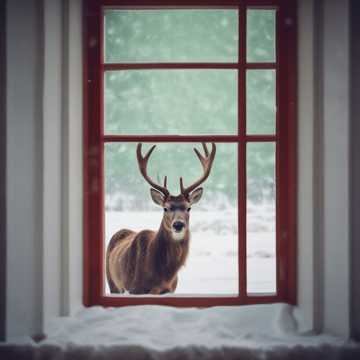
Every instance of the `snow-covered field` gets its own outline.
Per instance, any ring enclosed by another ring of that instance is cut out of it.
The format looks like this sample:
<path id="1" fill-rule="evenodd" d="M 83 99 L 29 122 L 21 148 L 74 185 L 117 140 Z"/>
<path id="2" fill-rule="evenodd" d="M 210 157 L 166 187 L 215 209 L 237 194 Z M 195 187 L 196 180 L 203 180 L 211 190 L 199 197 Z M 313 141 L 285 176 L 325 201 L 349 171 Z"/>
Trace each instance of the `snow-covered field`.
<path id="1" fill-rule="evenodd" d="M 199 209 L 194 209 L 191 214 L 190 222 L 191 238 L 189 257 L 186 264 L 179 273 L 179 280 L 176 294 L 196 294 L 233 295 L 238 293 L 238 237 L 237 212 L 235 208 L 228 207 L 220 211 L 206 211 Z M 275 293 L 276 266 L 275 261 L 275 224 L 273 207 L 264 205 L 260 206 L 248 206 L 247 260 L 248 286 L 248 292 L 255 293 Z M 106 246 L 112 235 L 117 231 L 123 228 L 127 228 L 137 231 L 144 229 L 156 230 L 160 224 L 162 216 L 162 210 L 157 211 L 107 211 L 105 219 L 106 231 Z M 106 283 L 106 293 L 110 292 Z"/>

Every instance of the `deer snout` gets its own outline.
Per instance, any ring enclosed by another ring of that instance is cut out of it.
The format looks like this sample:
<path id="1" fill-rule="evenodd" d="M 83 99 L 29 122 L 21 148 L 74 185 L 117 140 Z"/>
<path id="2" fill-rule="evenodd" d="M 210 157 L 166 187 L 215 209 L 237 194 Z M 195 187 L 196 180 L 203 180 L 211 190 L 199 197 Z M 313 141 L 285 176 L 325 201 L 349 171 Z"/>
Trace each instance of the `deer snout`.
<path id="1" fill-rule="evenodd" d="M 178 232 L 182 231 L 185 226 L 185 223 L 181 221 L 175 221 L 172 226 L 174 227 L 172 228 L 176 229 L 174 230 Z"/>

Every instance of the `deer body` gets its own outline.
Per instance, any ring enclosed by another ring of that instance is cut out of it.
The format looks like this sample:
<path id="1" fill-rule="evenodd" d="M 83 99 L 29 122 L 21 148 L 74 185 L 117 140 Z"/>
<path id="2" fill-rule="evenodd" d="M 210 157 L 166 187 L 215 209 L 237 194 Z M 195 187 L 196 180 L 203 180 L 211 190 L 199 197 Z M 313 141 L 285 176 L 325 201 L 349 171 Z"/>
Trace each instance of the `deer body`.
<path id="1" fill-rule="evenodd" d="M 179 270 L 185 263 L 189 250 L 190 233 L 189 228 L 189 213 L 191 206 L 200 200 L 203 188 L 194 189 L 207 178 L 215 155 L 215 144 L 209 158 L 207 148 L 203 143 L 206 157 L 202 157 L 195 149 L 205 171 L 203 177 L 188 188 L 184 188 L 182 180 L 180 178 L 181 194 L 177 196 L 170 195 L 166 187 L 166 176 L 163 187 L 155 183 L 147 176 L 146 168 L 148 160 L 155 146 L 151 148 L 144 158 L 141 154 L 141 144 L 138 144 L 137 153 L 140 171 L 153 188 L 150 190 L 153 201 L 164 208 L 164 215 L 158 231 L 144 230 L 139 232 L 123 229 L 114 234 L 107 248 L 106 259 L 106 274 L 111 293 L 122 293 L 127 291 L 131 294 L 161 294 L 175 291 L 177 284 L 177 274 Z"/>
<path id="2" fill-rule="evenodd" d="M 185 262 L 189 248 L 189 234 L 187 234 L 181 242 L 174 242 L 161 223 L 159 231 L 155 232 L 150 230 L 146 230 L 136 233 L 129 230 L 121 230 L 114 235 L 111 240 L 109 245 L 107 254 L 108 272 L 108 278 L 113 283 L 110 287 L 111 292 L 122 292 L 125 290 L 132 294 L 160 294 L 166 292 L 174 292 L 177 284 L 177 272 Z"/>

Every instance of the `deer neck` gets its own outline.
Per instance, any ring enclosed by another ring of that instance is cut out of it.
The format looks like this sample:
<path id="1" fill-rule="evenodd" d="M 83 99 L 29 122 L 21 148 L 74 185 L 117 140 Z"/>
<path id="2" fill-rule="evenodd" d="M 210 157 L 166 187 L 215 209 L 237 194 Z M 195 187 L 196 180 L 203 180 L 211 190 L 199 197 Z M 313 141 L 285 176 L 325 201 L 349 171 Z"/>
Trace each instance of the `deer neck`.
<path id="1" fill-rule="evenodd" d="M 189 238 L 189 231 L 187 227 L 186 231 L 185 231 L 183 239 L 179 240 L 173 239 L 172 231 L 171 230 L 167 225 L 163 219 L 160 226 L 160 227 L 157 233 L 156 240 L 157 244 L 163 246 L 167 248 L 176 248 L 181 247 L 188 246 Z"/>
<path id="2" fill-rule="evenodd" d="M 187 256 L 189 247 L 189 238 L 190 236 L 188 228 L 186 231 L 183 240 L 179 241 L 174 241 L 172 237 L 171 230 L 167 228 L 163 221 L 162 222 L 153 243 L 154 247 L 154 254 L 155 266 L 157 267 L 158 271 L 167 275 L 170 277 L 177 272 L 179 268 L 183 265 Z"/>

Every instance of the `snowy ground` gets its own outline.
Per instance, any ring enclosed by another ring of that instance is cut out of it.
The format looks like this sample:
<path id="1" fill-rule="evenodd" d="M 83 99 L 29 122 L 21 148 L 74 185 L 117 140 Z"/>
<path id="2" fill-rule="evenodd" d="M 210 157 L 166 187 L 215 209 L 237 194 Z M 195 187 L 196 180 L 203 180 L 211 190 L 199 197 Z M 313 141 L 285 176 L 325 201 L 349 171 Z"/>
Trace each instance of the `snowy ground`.
<path id="1" fill-rule="evenodd" d="M 228 207 L 221 211 L 206 211 L 194 208 L 190 218 L 191 241 L 189 256 L 186 264 L 179 274 L 179 281 L 176 294 L 200 294 L 229 295 L 238 293 L 238 244 L 237 209 Z M 275 293 L 276 270 L 275 257 L 275 230 L 274 212 L 272 207 L 264 206 L 248 206 L 248 239 L 247 246 L 248 292 L 255 293 Z M 128 211 L 122 212 L 110 211 L 106 212 L 106 246 L 112 235 L 122 228 L 128 228 L 137 231 L 144 229 L 157 229 L 161 221 L 162 211 Z M 106 286 L 106 294 L 110 290 Z"/>

